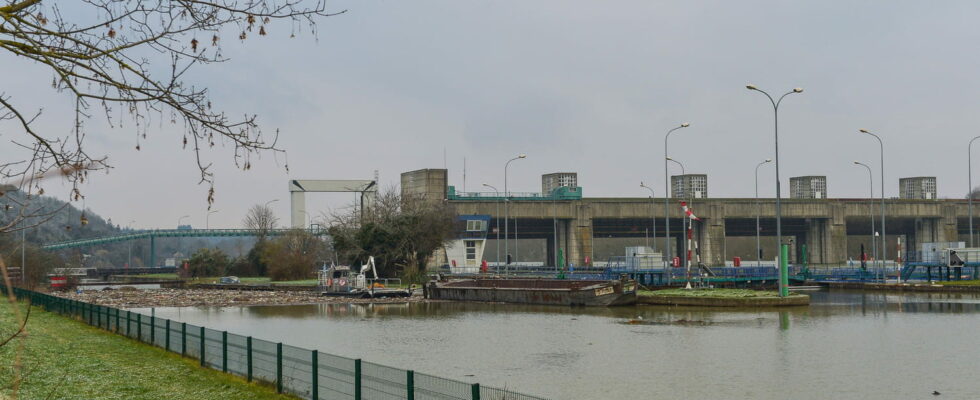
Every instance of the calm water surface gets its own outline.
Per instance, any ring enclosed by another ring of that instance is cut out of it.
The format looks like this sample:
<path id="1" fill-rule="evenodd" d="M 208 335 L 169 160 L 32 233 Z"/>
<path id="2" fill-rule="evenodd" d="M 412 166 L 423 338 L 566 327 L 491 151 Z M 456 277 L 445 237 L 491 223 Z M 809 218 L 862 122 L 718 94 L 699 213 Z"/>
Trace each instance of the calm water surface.
<path id="1" fill-rule="evenodd" d="M 698 308 L 649 306 L 610 308 L 578 308 L 467 303 L 276 306 L 209 308 L 156 308 L 155 315 L 208 327 L 441 376 L 501 387 L 555 399 L 607 399 L 630 398 L 659 399 L 852 399 L 979 399 L 980 391 L 980 296 L 973 294 L 888 294 L 877 292 L 834 291 L 812 293 L 812 306 L 787 310 Z M 642 316 L 644 325 L 626 324 L 628 320 Z M 943 394 L 934 398 L 934 389 Z"/>

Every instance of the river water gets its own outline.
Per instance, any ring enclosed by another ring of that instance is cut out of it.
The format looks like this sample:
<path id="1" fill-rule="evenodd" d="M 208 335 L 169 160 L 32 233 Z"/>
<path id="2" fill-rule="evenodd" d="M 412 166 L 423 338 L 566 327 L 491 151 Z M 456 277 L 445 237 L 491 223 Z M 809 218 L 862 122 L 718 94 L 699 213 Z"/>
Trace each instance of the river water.
<path id="1" fill-rule="evenodd" d="M 579 308 L 470 303 L 268 306 L 209 308 L 156 308 L 156 315 L 212 328 L 430 374 L 515 390 L 552 399 L 854 399 L 980 399 L 980 294 L 891 293 L 850 291 L 812 292 L 811 306 L 780 310 L 645 306 L 610 308 Z M 642 324 L 629 324 L 628 320 L 641 318 Z"/>

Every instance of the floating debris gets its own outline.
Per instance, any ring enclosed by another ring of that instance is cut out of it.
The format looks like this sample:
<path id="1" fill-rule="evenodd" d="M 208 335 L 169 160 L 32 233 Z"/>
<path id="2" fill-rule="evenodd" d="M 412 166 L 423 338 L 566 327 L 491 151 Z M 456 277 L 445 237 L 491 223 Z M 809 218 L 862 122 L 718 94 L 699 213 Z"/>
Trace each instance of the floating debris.
<path id="1" fill-rule="evenodd" d="M 424 302 L 429 301 L 418 295 L 406 298 L 357 299 L 322 296 L 312 291 L 249 291 L 209 289 L 164 289 L 126 290 L 122 289 L 106 291 L 98 290 L 83 291 L 79 293 L 71 292 L 55 292 L 51 294 L 61 297 L 106 306 L 125 308 L 156 307 L 231 306 L 321 304 L 350 303 L 354 304 Z"/>

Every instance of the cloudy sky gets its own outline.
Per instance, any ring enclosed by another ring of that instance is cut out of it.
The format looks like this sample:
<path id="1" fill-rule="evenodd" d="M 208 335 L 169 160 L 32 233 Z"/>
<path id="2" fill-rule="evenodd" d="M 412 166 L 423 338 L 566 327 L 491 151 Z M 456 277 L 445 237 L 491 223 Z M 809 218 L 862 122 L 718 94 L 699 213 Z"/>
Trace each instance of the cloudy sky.
<path id="1" fill-rule="evenodd" d="M 780 154 L 785 196 L 791 175 L 827 175 L 830 197 L 866 197 L 867 171 L 852 164 L 853 159 L 869 163 L 875 170 L 875 192 L 878 196 L 878 142 L 856 131 L 862 127 L 880 133 L 885 143 L 886 196 L 897 196 L 900 176 L 937 176 L 940 196 L 963 197 L 967 189 L 967 141 L 980 133 L 980 28 L 980 4 L 975 1 L 737 1 L 380 1 L 330 1 L 328 8 L 348 13 L 320 21 L 317 37 L 305 33 L 288 40 L 288 26 L 271 26 L 270 35 L 243 43 L 227 40 L 223 47 L 231 62 L 198 68 L 191 81 L 210 87 L 216 106 L 235 114 L 256 112 L 265 131 L 281 130 L 280 144 L 288 153 L 289 173 L 282 167 L 286 160 L 267 155 L 247 172 L 235 170 L 227 147 L 208 154 L 215 167 L 217 197 L 210 227 L 237 227 L 248 206 L 271 201 L 284 224 L 288 219 L 287 179 L 368 179 L 378 170 L 384 186 L 396 185 L 401 171 L 443 167 L 445 151 L 452 184 L 462 188 L 463 157 L 467 160 L 466 190 L 478 190 L 483 181 L 502 188 L 504 162 L 521 152 L 529 158 L 511 164 L 509 182 L 511 191 L 540 191 L 540 174 L 558 171 L 577 171 L 586 196 L 646 196 L 638 182 L 650 183 L 662 196 L 664 132 L 684 121 L 692 126 L 671 136 L 670 155 L 684 163 L 688 172 L 709 174 L 710 197 L 751 197 L 755 163 L 773 157 L 772 107 L 763 95 L 744 89 L 749 82 L 777 96 L 799 85 L 806 92 L 786 98 L 780 111 Z M 96 175 L 85 188 L 86 206 L 122 225 L 172 228 L 181 216 L 196 227 L 205 225 L 207 186 L 199 185 L 191 151 L 181 151 L 180 134 L 166 127 L 152 131 L 137 153 L 134 133 L 126 127 L 89 131 L 90 152 L 108 154 L 114 168 L 108 175 Z M 23 107 L 44 107 L 43 127 L 68 132 L 67 98 L 50 90 L 50 72 L 0 54 L 0 83 Z M 353 195 L 308 195 L 308 206 L 314 214 L 350 203 Z M 774 197 L 773 168 L 762 168 L 760 191 L 767 197 Z M 48 194 L 68 194 L 53 184 Z"/>

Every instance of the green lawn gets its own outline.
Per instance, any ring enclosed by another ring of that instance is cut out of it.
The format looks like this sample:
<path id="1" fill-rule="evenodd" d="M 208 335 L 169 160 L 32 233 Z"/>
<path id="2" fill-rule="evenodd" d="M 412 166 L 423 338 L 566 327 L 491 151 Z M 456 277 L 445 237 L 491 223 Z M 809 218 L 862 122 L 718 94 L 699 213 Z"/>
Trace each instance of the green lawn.
<path id="1" fill-rule="evenodd" d="M 960 281 L 948 281 L 936 282 L 939 284 L 950 286 L 980 286 L 980 280 L 962 280 Z"/>
<path id="2" fill-rule="evenodd" d="M 779 297 L 778 291 L 763 291 L 744 289 L 727 289 L 718 288 L 714 289 L 669 289 L 653 291 L 647 291 L 641 290 L 637 292 L 639 296 L 674 296 L 697 297 L 730 298 L 774 298 Z M 790 293 L 791 296 L 800 294 Z"/>
<path id="3" fill-rule="evenodd" d="M 273 388 L 247 383 L 242 379 L 217 371 L 199 367 L 196 361 L 95 328 L 81 322 L 34 308 L 29 320 L 23 354 L 25 371 L 18 398 L 25 399 L 278 399 L 290 399 L 294 397 L 276 394 Z M 0 348 L 0 398 L 10 398 L 13 379 L 13 367 L 19 338 Z M 5 301 L 0 307 L 0 337 L 5 338 L 17 330 L 13 308 Z"/>

